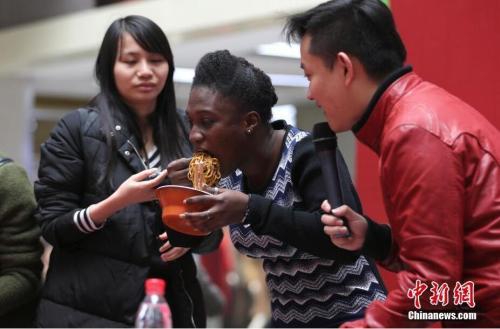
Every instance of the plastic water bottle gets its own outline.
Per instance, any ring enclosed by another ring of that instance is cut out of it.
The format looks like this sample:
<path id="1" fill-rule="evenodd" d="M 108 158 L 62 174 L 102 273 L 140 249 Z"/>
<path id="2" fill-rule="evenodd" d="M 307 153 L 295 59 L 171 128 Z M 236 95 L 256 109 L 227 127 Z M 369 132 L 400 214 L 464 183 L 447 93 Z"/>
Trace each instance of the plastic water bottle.
<path id="1" fill-rule="evenodd" d="M 164 297 L 164 295 L 166 284 L 163 279 L 155 279 L 147 279 L 145 283 L 145 289 L 146 295 L 139 308 L 136 319 L 135 326 L 137 328 L 172 328 L 171 311 Z"/>

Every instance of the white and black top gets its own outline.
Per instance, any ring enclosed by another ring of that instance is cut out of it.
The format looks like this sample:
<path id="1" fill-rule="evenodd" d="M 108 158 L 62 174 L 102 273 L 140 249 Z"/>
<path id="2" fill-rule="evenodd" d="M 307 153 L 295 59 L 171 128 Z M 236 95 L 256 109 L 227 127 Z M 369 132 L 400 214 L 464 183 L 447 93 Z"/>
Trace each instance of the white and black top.
<path id="1" fill-rule="evenodd" d="M 249 257 L 261 258 L 271 299 L 272 327 L 336 327 L 346 321 L 362 318 L 366 307 L 373 301 L 385 299 L 387 293 L 372 261 L 364 257 L 335 247 L 323 231 L 323 226 L 320 220 L 320 204 L 326 197 L 319 162 L 314 153 L 313 143 L 309 134 L 282 122 L 275 122 L 273 128 L 287 130 L 282 149 L 282 156 L 273 176 L 263 191 L 249 191 L 244 175 L 238 170 L 221 181 L 221 186 L 250 193 L 249 209 L 244 224 L 230 225 L 231 240 L 238 250 Z M 360 206 L 346 166 L 342 159 L 340 167 L 341 184 L 346 196 L 346 203 L 358 211 Z"/>
<path id="2" fill-rule="evenodd" d="M 147 163 L 149 168 L 160 168 L 160 154 L 159 150 L 156 145 L 153 145 L 153 147 L 148 153 L 148 161 L 145 163 Z"/>

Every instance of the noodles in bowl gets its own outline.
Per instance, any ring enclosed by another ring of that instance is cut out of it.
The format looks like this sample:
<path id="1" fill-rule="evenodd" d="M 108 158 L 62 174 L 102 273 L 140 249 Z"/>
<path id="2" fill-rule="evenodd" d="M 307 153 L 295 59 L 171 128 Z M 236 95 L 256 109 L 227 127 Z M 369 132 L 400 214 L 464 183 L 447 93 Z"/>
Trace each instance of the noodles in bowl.
<path id="1" fill-rule="evenodd" d="M 207 205 L 190 205 L 184 204 L 184 200 L 190 197 L 200 195 L 208 195 L 209 193 L 202 191 L 203 185 L 214 186 L 217 184 L 221 177 L 218 160 L 205 153 L 195 153 L 192 158 L 189 166 L 188 177 L 193 183 L 194 187 L 190 187 L 177 185 L 167 185 L 156 188 L 156 193 L 162 208 L 162 221 L 166 228 L 170 243 L 174 246 L 185 247 L 194 247 L 201 242 L 204 237 L 209 234 L 192 227 L 188 221 L 180 217 L 181 214 L 187 212 L 202 212 L 207 210 L 211 206 Z"/>

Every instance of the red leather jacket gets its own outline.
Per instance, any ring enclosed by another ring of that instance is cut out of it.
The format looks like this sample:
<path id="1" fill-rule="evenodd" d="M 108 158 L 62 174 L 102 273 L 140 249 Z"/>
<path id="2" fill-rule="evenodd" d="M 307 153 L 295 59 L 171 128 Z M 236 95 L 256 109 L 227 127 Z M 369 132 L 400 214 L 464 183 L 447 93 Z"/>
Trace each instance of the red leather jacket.
<path id="1" fill-rule="evenodd" d="M 475 308 L 471 309 L 465 304 L 464 312 L 477 312 L 477 321 L 444 321 L 443 326 L 500 327 L 500 132 L 478 112 L 462 101 L 437 86 L 423 80 L 413 72 L 394 77 L 387 84 L 387 89 L 379 91 L 372 102 L 373 108 L 365 117 L 365 121 L 356 133 L 357 138 L 380 156 L 379 169 L 385 205 L 392 231 L 393 243 L 392 266 L 396 261 L 403 265 L 397 276 L 399 288 L 391 292 L 385 302 L 374 302 L 367 311 L 364 324 L 373 327 L 402 327 L 427 326 L 429 322 L 408 320 L 408 311 L 417 311 L 413 299 L 407 296 L 409 289 L 414 289 L 417 278 L 429 285 L 421 300 L 422 310 L 432 308 L 429 302 L 431 282 L 449 284 L 449 303 L 444 309 L 457 310 L 459 306 L 454 305 L 453 291 L 457 282 L 463 284 L 469 281 L 474 282 Z"/>

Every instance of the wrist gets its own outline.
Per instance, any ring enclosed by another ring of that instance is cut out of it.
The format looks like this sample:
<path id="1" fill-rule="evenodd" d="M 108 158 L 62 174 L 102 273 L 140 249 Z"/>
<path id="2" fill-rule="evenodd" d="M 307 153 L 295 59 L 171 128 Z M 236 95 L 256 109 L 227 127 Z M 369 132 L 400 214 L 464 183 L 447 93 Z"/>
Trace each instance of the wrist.
<path id="1" fill-rule="evenodd" d="M 111 196 L 101 201 L 88 207 L 90 216 L 96 224 L 101 224 L 105 222 L 107 218 L 127 206 L 126 204 L 119 195 L 118 196 L 115 191 Z"/>
<path id="2" fill-rule="evenodd" d="M 88 214 L 88 215 L 91 219 L 96 225 L 101 225 L 106 221 L 107 217 L 105 217 L 101 216 L 102 210 L 99 209 L 99 203 L 97 204 L 93 204 L 88 207 L 87 206 Z"/>
<path id="3" fill-rule="evenodd" d="M 246 204 L 246 208 L 242 218 L 240 221 L 240 224 L 246 224 L 250 211 L 250 197 L 248 194 L 246 200 L 247 200 Z"/>
<path id="4" fill-rule="evenodd" d="M 384 224 L 380 224 L 375 222 L 367 216 L 363 215 L 365 219 L 366 223 L 366 227 L 365 238 L 363 242 L 362 249 L 362 253 L 375 259 L 376 260 L 380 261 L 386 258 L 389 253 L 391 245 L 391 231 L 389 226 Z"/>
<path id="5" fill-rule="evenodd" d="M 89 207 L 76 211 L 73 216 L 73 221 L 77 228 L 83 233 L 87 234 L 99 230 L 103 228 L 106 221 L 100 222 L 96 221 L 91 217 L 90 212 L 91 205 Z"/>
<path id="6" fill-rule="evenodd" d="M 245 224 L 249 214 L 250 210 L 248 205 L 248 203 L 244 214 L 240 222 L 240 224 Z"/>

